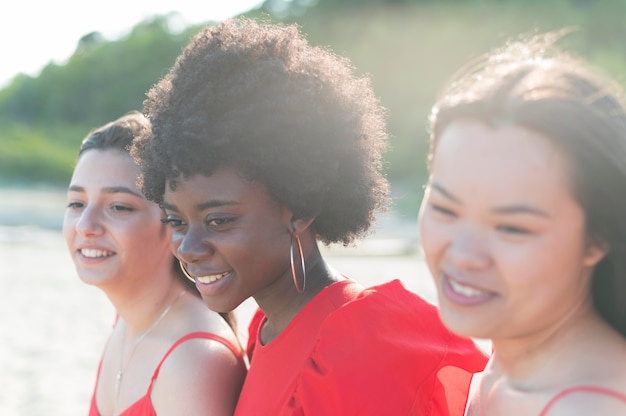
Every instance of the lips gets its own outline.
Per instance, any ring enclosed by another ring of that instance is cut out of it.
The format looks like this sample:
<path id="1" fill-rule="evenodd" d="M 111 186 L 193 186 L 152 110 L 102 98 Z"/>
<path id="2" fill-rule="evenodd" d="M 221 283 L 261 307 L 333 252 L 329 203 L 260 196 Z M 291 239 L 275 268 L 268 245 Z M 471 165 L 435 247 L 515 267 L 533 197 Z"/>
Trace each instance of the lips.
<path id="1" fill-rule="evenodd" d="M 472 287 L 461 284 L 451 279 L 448 279 L 449 284 L 454 291 L 462 295 L 470 297 L 478 296 L 487 292 L 485 292 L 480 290 Z"/>
<path id="2" fill-rule="evenodd" d="M 490 292 L 462 282 L 458 279 L 447 273 L 442 273 L 442 291 L 446 298 L 454 303 L 466 306 L 479 304 L 489 300 L 497 296 L 495 292 Z"/>

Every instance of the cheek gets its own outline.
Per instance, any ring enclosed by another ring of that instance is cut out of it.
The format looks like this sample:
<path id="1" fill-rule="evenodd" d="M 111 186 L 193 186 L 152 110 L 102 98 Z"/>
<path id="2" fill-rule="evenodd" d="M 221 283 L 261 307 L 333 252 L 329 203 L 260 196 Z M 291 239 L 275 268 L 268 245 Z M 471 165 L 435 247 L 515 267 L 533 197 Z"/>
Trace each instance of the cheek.
<path id="1" fill-rule="evenodd" d="M 421 213 L 418 222 L 418 229 L 420 244 L 428 261 L 437 254 L 438 251 L 442 249 L 447 238 L 446 236 L 445 229 L 439 224 L 427 213 Z"/>
<path id="2" fill-rule="evenodd" d="M 440 273 L 441 262 L 445 254 L 448 238 L 446 230 L 442 226 L 442 224 L 436 222 L 427 214 L 425 215 L 420 215 L 419 222 L 419 241 L 421 249 L 427 268 L 429 269 L 431 278 L 438 280 Z"/>
<path id="3" fill-rule="evenodd" d="M 173 251 L 175 255 L 178 249 L 178 248 L 182 242 L 183 238 L 182 234 L 171 231 L 170 232 L 170 247 L 172 251 Z"/>
<path id="4" fill-rule="evenodd" d="M 160 237 L 163 245 L 167 251 L 171 251 L 171 242 L 172 244 L 171 237 L 172 237 L 171 228 L 167 226 L 163 226 L 160 230 Z"/>
<path id="5" fill-rule="evenodd" d="M 170 244 L 172 240 L 172 228 L 168 225 L 164 224 L 161 228 L 161 231 L 164 239 Z"/>
<path id="6" fill-rule="evenodd" d="M 169 247 L 170 241 L 170 233 L 168 229 L 170 227 L 164 227 L 160 221 L 158 223 L 153 219 L 147 220 L 146 220 L 136 224 L 135 229 L 136 232 L 130 234 L 138 236 L 139 244 L 149 244 L 148 242 L 155 246 L 165 246 Z"/>
<path id="7" fill-rule="evenodd" d="M 516 244 L 504 243 L 494 244 L 493 257 L 499 274 L 511 293 L 518 293 L 521 299 L 534 299 L 537 303 L 556 297 L 562 296 L 567 289 L 572 264 L 571 257 L 549 241 L 542 239 L 524 244 Z M 564 243 L 560 241 L 562 248 Z"/>
<path id="8" fill-rule="evenodd" d="M 75 219 L 67 214 L 65 214 L 62 226 L 62 232 L 65 239 L 68 244 L 69 244 L 72 239 L 73 241 L 73 237 L 75 233 Z"/>

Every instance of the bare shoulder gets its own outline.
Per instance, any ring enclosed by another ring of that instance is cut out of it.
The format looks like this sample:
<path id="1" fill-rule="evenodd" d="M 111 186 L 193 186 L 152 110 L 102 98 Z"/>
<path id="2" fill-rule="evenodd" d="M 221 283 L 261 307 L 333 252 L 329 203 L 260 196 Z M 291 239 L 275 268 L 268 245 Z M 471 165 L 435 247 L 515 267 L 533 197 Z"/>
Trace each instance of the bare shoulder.
<path id="1" fill-rule="evenodd" d="M 550 407 L 546 409 L 545 416 L 573 416 L 604 415 L 609 416 L 616 415 L 626 415 L 626 390 L 617 390 L 596 386 L 577 386 L 570 389 L 563 391 L 560 396 Z"/>
<path id="2" fill-rule="evenodd" d="M 161 416 L 187 414 L 200 415 L 232 415 L 247 371 L 241 360 L 240 347 L 234 332 L 228 324 L 219 314 L 208 309 L 199 298 L 188 295 L 183 300 L 171 322 L 175 322 L 172 332 L 178 334 L 169 341 L 169 345 L 179 342 L 163 362 L 152 390 L 151 399 L 156 412 Z M 181 341 L 182 337 L 188 338 Z"/>
<path id="3" fill-rule="evenodd" d="M 233 329 L 225 319 L 218 313 L 208 309 L 201 299 L 192 295 L 187 295 L 178 314 L 173 321 L 175 324 L 174 328 L 179 342 L 181 337 L 187 336 L 192 338 L 180 343 L 171 353 L 163 365 L 162 371 L 179 368 L 184 370 L 188 366 L 192 369 L 197 368 L 200 363 L 216 365 L 220 362 L 238 362 L 241 355 L 241 346 Z"/>
<path id="4" fill-rule="evenodd" d="M 584 359 L 578 360 L 576 378 L 571 380 L 571 385 L 563 389 L 554 396 L 546 409 L 545 416 L 574 415 L 626 415 L 626 340 L 620 335 L 611 329 L 607 331 L 599 332 L 597 337 L 592 337 L 594 342 L 589 344 L 590 348 L 585 351 Z"/>
<path id="5" fill-rule="evenodd" d="M 175 319 L 178 330 L 184 333 L 197 332 L 206 332 L 215 333 L 230 339 L 231 328 L 222 316 L 218 313 L 211 310 L 205 305 L 201 299 L 188 293 L 182 300 L 181 304 L 177 311 L 177 315 Z"/>
<path id="6" fill-rule="evenodd" d="M 245 377 L 246 371 L 239 359 L 231 349 L 219 340 L 203 338 L 193 338 L 183 342 L 174 349 L 164 362 L 154 385 L 152 393 L 152 401 L 158 415 L 172 415 L 189 414 L 200 415 L 209 414 L 213 415 L 232 414 Z"/>
<path id="7" fill-rule="evenodd" d="M 192 338 L 188 339 L 181 343 L 174 349 L 163 363 L 159 377 L 164 377 L 171 374 L 181 377 L 188 373 L 190 376 L 197 375 L 198 369 L 209 368 L 214 372 L 219 369 L 223 369 L 227 370 L 231 366 L 235 367 L 240 366 L 240 354 L 238 344 L 229 337 L 220 334 L 206 333 L 206 335 L 198 334 Z"/>

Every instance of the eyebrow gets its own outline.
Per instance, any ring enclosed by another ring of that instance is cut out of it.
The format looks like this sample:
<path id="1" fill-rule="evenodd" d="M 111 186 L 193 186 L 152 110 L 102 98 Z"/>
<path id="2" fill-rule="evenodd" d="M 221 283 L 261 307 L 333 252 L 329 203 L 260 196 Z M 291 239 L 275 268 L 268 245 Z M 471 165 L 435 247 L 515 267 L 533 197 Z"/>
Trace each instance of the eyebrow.
<path id="1" fill-rule="evenodd" d="M 508 206 L 498 207 L 492 210 L 494 213 L 503 215 L 510 214 L 529 214 L 539 216 L 545 218 L 550 218 L 550 215 L 544 211 L 530 206 L 525 204 L 517 204 Z"/>
<path id="2" fill-rule="evenodd" d="M 120 193 L 129 194 L 141 198 L 145 198 L 142 194 L 137 192 L 130 188 L 123 186 L 114 186 L 102 188 L 102 193 L 113 194 Z M 67 190 L 75 192 L 80 192 L 85 193 L 85 188 L 81 186 L 75 185 L 71 185 Z"/>
<path id="3" fill-rule="evenodd" d="M 459 204 L 462 202 L 444 187 L 440 184 L 436 182 L 432 182 L 430 185 L 432 189 L 436 190 L 444 196 L 449 199 Z"/>
<path id="4" fill-rule="evenodd" d="M 237 205 L 240 203 L 236 201 L 224 200 L 211 200 L 204 202 L 195 205 L 195 209 L 198 211 L 202 211 L 208 209 L 226 206 Z M 167 210 L 174 211 L 179 211 L 176 206 L 165 202 L 163 202 L 163 208 Z"/>
<path id="5" fill-rule="evenodd" d="M 529 214 L 539 216 L 544 218 L 548 218 L 552 217 L 546 212 L 526 204 L 513 204 L 515 205 L 510 205 L 498 207 L 492 209 L 493 213 L 501 215 L 524 214 Z M 430 184 L 432 189 L 436 190 L 445 197 L 458 204 L 462 204 L 461 200 L 455 196 L 439 183 L 434 182 Z"/>

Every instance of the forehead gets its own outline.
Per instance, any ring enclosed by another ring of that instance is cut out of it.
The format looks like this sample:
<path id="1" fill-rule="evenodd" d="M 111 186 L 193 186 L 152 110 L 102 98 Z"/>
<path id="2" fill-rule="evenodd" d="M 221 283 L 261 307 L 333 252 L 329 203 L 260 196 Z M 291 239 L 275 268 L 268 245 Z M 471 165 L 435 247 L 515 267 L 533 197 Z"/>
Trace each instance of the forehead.
<path id="1" fill-rule="evenodd" d="M 139 168 L 128 154 L 122 151 L 112 149 L 106 150 L 101 150 L 93 149 L 87 151 L 80 156 L 75 167 L 72 178 L 72 184 L 83 186 L 93 185 L 96 186 L 109 186 L 117 184 L 123 184 L 129 187 L 136 188 L 136 184 L 137 178 L 140 172 Z"/>
<path id="2" fill-rule="evenodd" d="M 516 191 L 527 192 L 540 188 L 562 188 L 570 190 L 570 171 L 564 154 L 551 140 L 530 130 L 512 125 L 492 126 L 474 120 L 461 120 L 450 123 L 442 132 L 433 155 L 431 174 L 435 180 L 445 180 L 448 185 L 470 187 L 476 190 L 492 188 L 495 192 L 508 193 Z"/>
<path id="3" fill-rule="evenodd" d="M 200 200 L 225 200 L 242 202 L 271 204 L 275 202 L 262 182 L 252 180 L 246 177 L 238 170 L 232 167 L 225 167 L 217 170 L 211 175 L 196 174 L 188 178 L 179 177 L 166 183 L 164 194 L 164 201 L 166 205 L 175 201 L 179 205 L 195 201 L 196 203 Z"/>
<path id="4" fill-rule="evenodd" d="M 496 161 L 500 160 L 506 164 L 523 164 L 529 167 L 537 167 L 563 161 L 563 156 L 561 151 L 549 138 L 525 128 L 512 125 L 491 126 L 479 121 L 471 120 L 459 120 L 451 123 L 443 130 L 435 151 L 435 159 L 440 154 L 444 153 L 447 157 L 463 155 L 466 160 Z"/>

